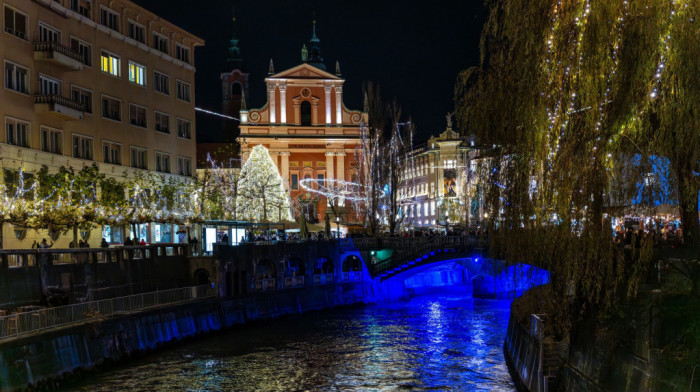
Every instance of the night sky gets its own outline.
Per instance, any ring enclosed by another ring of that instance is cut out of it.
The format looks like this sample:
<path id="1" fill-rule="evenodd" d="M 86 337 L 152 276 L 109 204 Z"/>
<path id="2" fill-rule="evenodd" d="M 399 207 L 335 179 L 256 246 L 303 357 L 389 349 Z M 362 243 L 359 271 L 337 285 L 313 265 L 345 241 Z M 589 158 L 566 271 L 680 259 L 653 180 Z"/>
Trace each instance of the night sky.
<path id="1" fill-rule="evenodd" d="M 417 128 L 416 140 L 420 141 L 445 130 L 445 113 L 453 111 L 454 82 L 459 71 L 478 64 L 479 54 L 478 45 L 479 37 L 486 13 L 482 0 L 453 0 L 437 2 L 364 0 L 342 1 L 237 0 L 235 4 L 240 45 L 246 69 L 250 74 L 250 95 L 247 99 L 249 108 L 262 106 L 266 101 L 264 79 L 267 75 L 269 60 L 273 59 L 276 73 L 301 63 L 300 52 L 302 45 L 310 39 L 314 9 L 317 16 L 317 34 L 321 41 L 322 55 L 329 71 L 334 74 L 336 59 L 340 62 L 342 75 L 345 79 L 344 100 L 347 107 L 354 110 L 362 109 L 362 81 L 372 81 L 380 86 L 384 100 L 396 99 L 403 109 L 404 117 L 412 116 Z M 232 32 L 232 0 L 132 0 L 142 6 L 205 40 L 206 46 L 196 49 L 196 106 L 217 112 L 221 111 L 220 73 L 225 70 L 226 51 Z M 213 141 L 212 135 L 200 126 L 197 131 L 199 142 Z"/>

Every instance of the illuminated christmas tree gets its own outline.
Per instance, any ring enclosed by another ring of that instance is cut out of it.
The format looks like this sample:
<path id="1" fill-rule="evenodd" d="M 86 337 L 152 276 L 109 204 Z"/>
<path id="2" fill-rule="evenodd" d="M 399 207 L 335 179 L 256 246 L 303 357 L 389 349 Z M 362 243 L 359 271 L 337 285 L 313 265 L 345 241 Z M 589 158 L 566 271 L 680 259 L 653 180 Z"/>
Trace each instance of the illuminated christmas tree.
<path id="1" fill-rule="evenodd" d="M 238 184 L 238 192 L 237 203 L 239 215 L 250 221 L 276 221 L 291 220 L 289 194 L 285 188 L 283 180 L 265 147 L 258 145 L 252 149 L 250 157 L 243 166 Z"/>

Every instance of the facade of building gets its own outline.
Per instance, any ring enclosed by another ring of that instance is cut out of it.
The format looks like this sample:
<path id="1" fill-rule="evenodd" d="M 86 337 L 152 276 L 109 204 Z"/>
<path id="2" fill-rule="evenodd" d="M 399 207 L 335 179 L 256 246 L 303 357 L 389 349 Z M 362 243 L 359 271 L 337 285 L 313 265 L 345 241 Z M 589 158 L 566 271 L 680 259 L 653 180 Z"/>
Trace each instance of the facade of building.
<path id="1" fill-rule="evenodd" d="M 290 190 L 292 201 L 311 223 L 321 221 L 326 217 L 327 200 L 318 194 L 304 190 L 302 183 L 317 186 L 311 180 L 322 183 L 329 180 L 352 181 L 357 175 L 359 159 L 354 155 L 361 142 L 361 125 L 366 119 L 367 113 L 348 109 L 343 102 L 343 80 L 336 63 L 336 74 L 327 73 L 320 51 L 320 41 L 315 35 L 315 21 L 312 39 L 302 49 L 302 64 L 275 74 L 271 61 L 269 75 L 265 80 L 267 88 L 267 102 L 263 107 L 247 109 L 242 99 L 240 114 L 240 133 L 241 159 L 244 164 L 253 146 L 265 145 Z M 224 87 L 232 92 L 245 91 L 245 85 L 235 81 L 232 76 L 232 85 Z M 345 221 L 347 214 L 340 217 Z"/>
<path id="2" fill-rule="evenodd" d="M 407 163 L 402 174 L 399 195 L 403 207 L 404 219 L 404 227 L 417 229 L 434 228 L 466 224 L 478 215 L 473 211 L 476 201 L 473 187 L 476 170 L 473 158 L 475 151 L 471 146 L 465 145 L 460 135 L 451 128 L 451 124 L 448 119 L 448 128 L 437 137 L 431 137 L 425 144 L 415 147 L 409 154 Z"/>
<path id="3" fill-rule="evenodd" d="M 54 170 L 62 166 L 78 169 L 97 162 L 101 172 L 119 179 L 140 172 L 156 171 L 164 177 L 174 176 L 193 177 L 195 168 L 194 49 L 204 44 L 203 40 L 164 20 L 160 17 L 127 0 L 3 0 L 3 31 L 0 35 L 0 54 L 4 69 L 4 88 L 0 89 L 0 114 L 5 130 L 0 136 L 0 165 L 5 176 L 21 169 L 27 173 L 35 172 L 45 165 Z M 27 247 L 33 240 L 46 237 L 46 233 L 28 233 L 24 243 L 16 239 L 9 225 L 3 225 L 3 248 Z M 57 246 L 68 246 L 69 235 L 56 240 Z M 100 232 L 92 236 L 91 245 L 97 246 Z M 110 241 L 119 242 L 123 234 L 110 236 Z M 174 231 L 168 238 L 173 242 Z"/>

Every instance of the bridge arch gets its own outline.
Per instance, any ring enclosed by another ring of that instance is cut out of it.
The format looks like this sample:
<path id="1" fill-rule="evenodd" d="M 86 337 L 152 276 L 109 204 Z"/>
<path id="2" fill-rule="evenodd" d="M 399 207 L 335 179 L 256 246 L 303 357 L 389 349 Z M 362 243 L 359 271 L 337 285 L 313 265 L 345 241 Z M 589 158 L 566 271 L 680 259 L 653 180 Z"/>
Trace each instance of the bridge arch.
<path id="1" fill-rule="evenodd" d="M 359 256 L 351 254 L 344 258 L 342 265 L 342 272 L 356 272 L 363 271 L 363 261 Z"/>
<path id="2" fill-rule="evenodd" d="M 323 256 L 317 258 L 314 265 L 314 269 L 313 273 L 314 275 L 334 273 L 334 264 L 332 259 L 328 257 Z"/>
<path id="3" fill-rule="evenodd" d="M 273 262 L 269 259 L 259 259 L 255 264 L 254 272 L 256 280 L 267 279 L 276 277 L 276 268 Z"/>
<path id="4" fill-rule="evenodd" d="M 289 257 L 282 260 L 283 267 L 285 276 L 304 276 L 306 271 L 305 270 L 305 263 L 300 258 L 294 257 Z"/>

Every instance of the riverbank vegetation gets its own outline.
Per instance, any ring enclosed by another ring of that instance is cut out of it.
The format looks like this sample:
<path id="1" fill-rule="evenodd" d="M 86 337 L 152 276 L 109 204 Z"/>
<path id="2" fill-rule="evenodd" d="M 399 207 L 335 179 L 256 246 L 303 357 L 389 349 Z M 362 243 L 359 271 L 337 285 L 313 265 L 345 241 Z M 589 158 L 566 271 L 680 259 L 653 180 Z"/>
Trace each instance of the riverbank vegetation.
<path id="1" fill-rule="evenodd" d="M 480 145 L 488 147 L 479 160 L 493 256 L 515 263 L 528 262 L 550 270 L 553 282 L 545 288 L 547 293 L 538 297 L 538 313 L 548 313 L 547 333 L 560 339 L 577 333 L 576 328 L 605 327 L 628 321 L 632 304 L 654 287 L 659 257 L 663 257 L 652 226 L 632 236 L 629 243 L 614 241 L 611 219 L 618 210 L 631 205 L 651 209 L 662 204 L 678 209 L 682 224 L 682 244 L 690 260 L 699 258 L 698 192 L 700 188 L 700 119 L 696 104 L 700 101 L 699 3 L 686 0 L 645 1 L 583 0 L 562 2 L 555 0 L 490 0 L 490 13 L 481 37 L 481 65 L 461 72 L 455 88 L 456 112 L 459 128 L 466 134 L 474 134 Z M 694 323 L 688 326 L 688 335 L 700 336 Z M 683 344 L 688 355 L 693 352 L 688 340 Z"/>

